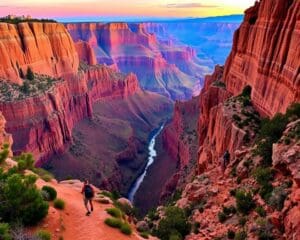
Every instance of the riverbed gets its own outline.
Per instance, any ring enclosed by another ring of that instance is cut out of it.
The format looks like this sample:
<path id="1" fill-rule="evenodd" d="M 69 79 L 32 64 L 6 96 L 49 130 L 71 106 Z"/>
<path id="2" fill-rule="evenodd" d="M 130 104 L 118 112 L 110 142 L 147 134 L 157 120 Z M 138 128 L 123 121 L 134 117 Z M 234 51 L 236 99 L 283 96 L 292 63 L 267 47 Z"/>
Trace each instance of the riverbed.
<path id="1" fill-rule="evenodd" d="M 169 179 L 176 171 L 176 162 L 170 158 L 163 148 L 162 139 L 162 134 L 165 124 L 162 124 L 159 128 L 153 131 L 150 138 L 148 146 L 148 159 L 147 164 L 144 170 L 136 180 L 132 186 L 128 194 L 129 201 L 130 199 L 138 209 L 141 216 L 145 215 L 150 209 L 155 207 L 158 205 L 161 192 L 165 184 Z"/>

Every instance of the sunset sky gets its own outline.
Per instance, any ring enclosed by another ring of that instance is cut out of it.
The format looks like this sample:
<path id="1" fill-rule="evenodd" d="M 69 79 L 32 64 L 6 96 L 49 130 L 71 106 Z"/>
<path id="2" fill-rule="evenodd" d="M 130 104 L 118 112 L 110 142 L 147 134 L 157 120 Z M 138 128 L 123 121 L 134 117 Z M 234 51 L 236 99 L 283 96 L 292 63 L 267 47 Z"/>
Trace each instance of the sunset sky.
<path id="1" fill-rule="evenodd" d="M 53 18 L 71 18 L 100 17 L 104 18 L 109 17 L 123 18 L 128 17 L 191 17 L 216 16 L 243 13 L 245 9 L 252 5 L 255 0 L 171 0 L 71 0 L 0 0 L 0 15 L 3 16 L 10 14 L 29 14 L 34 17 Z"/>

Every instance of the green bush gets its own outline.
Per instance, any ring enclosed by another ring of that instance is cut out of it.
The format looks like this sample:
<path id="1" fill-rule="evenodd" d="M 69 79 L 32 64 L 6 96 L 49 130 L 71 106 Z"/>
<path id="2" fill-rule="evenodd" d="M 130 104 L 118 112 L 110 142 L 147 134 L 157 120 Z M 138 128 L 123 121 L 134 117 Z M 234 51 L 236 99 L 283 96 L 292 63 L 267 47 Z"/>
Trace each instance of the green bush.
<path id="1" fill-rule="evenodd" d="M 181 233 L 175 232 L 171 234 L 169 238 L 169 240 L 182 240 L 182 236 L 179 234 Z"/>
<path id="2" fill-rule="evenodd" d="M 227 215 L 223 212 L 219 212 L 218 214 L 218 218 L 221 223 L 224 223 L 227 219 Z"/>
<path id="3" fill-rule="evenodd" d="M 3 240 L 12 240 L 12 238 L 10 234 L 10 229 L 9 224 L 5 223 L 0 223 L 0 239 Z"/>
<path id="4" fill-rule="evenodd" d="M 11 169 L 8 173 L 4 174 L 0 172 L 0 202 L 2 203 L 0 206 L 0 219 L 6 222 L 14 222 L 18 221 L 25 225 L 33 225 L 37 223 L 41 220 L 47 215 L 48 211 L 48 203 L 44 201 L 41 195 L 39 190 L 36 188 L 35 183 L 37 179 L 36 176 L 32 175 L 23 176 L 19 174 L 15 173 L 15 169 Z"/>
<path id="5" fill-rule="evenodd" d="M 49 186 L 43 186 L 42 189 L 42 191 L 44 191 L 48 193 L 49 198 L 45 200 L 50 201 L 54 201 L 52 200 L 56 199 L 57 195 L 57 193 L 55 189 L 53 187 Z"/>
<path id="6" fill-rule="evenodd" d="M 51 240 L 51 233 L 45 230 L 38 230 L 35 235 L 39 240 Z"/>
<path id="7" fill-rule="evenodd" d="M 267 184 L 272 180 L 273 180 L 273 172 L 271 168 L 258 167 L 254 172 L 254 177 L 258 183 L 258 184 L 262 185 L 266 185 Z"/>
<path id="8" fill-rule="evenodd" d="M 120 209 L 116 208 L 108 208 L 110 209 L 106 209 L 106 212 L 112 216 L 116 218 L 121 218 L 123 214 L 122 213 Z"/>
<path id="9" fill-rule="evenodd" d="M 242 231 L 237 232 L 235 235 L 234 240 L 246 240 L 247 238 L 247 233 L 246 232 L 242 230 Z"/>
<path id="10" fill-rule="evenodd" d="M 46 170 L 42 168 L 34 168 L 33 171 L 35 173 L 42 179 L 46 182 L 50 182 L 54 177 L 51 173 Z"/>
<path id="11" fill-rule="evenodd" d="M 145 232 L 141 232 L 140 235 L 142 238 L 147 239 L 149 238 L 149 233 Z"/>
<path id="12" fill-rule="evenodd" d="M 65 208 L 65 204 L 64 200 L 60 199 L 55 199 L 54 202 L 54 207 L 57 209 L 63 210 Z"/>
<path id="13" fill-rule="evenodd" d="M 16 162 L 17 160 L 18 165 L 18 169 L 19 171 L 23 171 L 27 169 L 31 170 L 34 169 L 33 163 L 34 165 L 34 159 L 32 154 L 24 153 L 23 153 L 19 156 L 15 157 Z"/>
<path id="14" fill-rule="evenodd" d="M 120 219 L 114 218 L 108 218 L 105 220 L 105 224 L 106 224 L 111 227 L 116 228 L 121 228 L 122 224 L 122 221 Z"/>
<path id="15" fill-rule="evenodd" d="M 120 231 L 126 235 L 131 235 L 132 234 L 132 230 L 131 226 L 127 223 L 122 223 L 120 230 Z"/>
<path id="16" fill-rule="evenodd" d="M 237 210 L 241 213 L 246 215 L 247 214 L 255 207 L 255 202 L 253 201 L 253 197 L 251 192 L 247 192 L 241 189 L 237 191 L 235 197 L 236 198 Z"/>
<path id="17" fill-rule="evenodd" d="M 7 158 L 9 154 L 9 146 L 8 144 L 4 144 L 3 147 L 2 151 L 0 153 L 0 164 L 2 164 Z"/>
<path id="18" fill-rule="evenodd" d="M 259 206 L 255 208 L 255 210 L 259 215 L 261 217 L 265 217 L 266 216 L 266 212 L 262 206 Z"/>
<path id="19" fill-rule="evenodd" d="M 227 233 L 227 238 L 230 239 L 234 239 L 235 237 L 235 232 L 232 230 L 228 230 Z"/>
<path id="20" fill-rule="evenodd" d="M 161 240 L 169 240 L 169 239 L 174 232 L 177 232 L 183 237 L 190 233 L 191 226 L 188 222 L 188 218 L 185 214 L 184 210 L 174 206 L 169 206 L 171 207 L 167 207 L 165 213 L 165 217 L 160 221 L 157 229 L 156 234 Z"/>
<path id="21" fill-rule="evenodd" d="M 247 222 L 247 218 L 246 217 L 242 217 L 240 218 L 239 219 L 239 225 L 244 226 L 245 226 L 245 225 Z"/>

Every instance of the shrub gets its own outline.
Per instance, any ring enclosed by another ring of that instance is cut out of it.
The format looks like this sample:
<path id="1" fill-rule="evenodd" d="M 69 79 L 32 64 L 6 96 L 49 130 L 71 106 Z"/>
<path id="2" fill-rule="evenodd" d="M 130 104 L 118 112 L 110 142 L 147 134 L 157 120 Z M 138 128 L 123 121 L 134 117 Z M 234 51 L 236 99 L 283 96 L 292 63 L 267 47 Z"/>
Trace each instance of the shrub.
<path id="1" fill-rule="evenodd" d="M 161 240 L 169 240 L 170 236 L 174 234 L 174 232 L 179 232 L 180 236 L 184 237 L 190 232 L 191 226 L 188 222 L 188 220 L 183 210 L 179 208 L 174 206 L 171 206 L 166 208 L 165 217 L 159 223 L 156 234 Z"/>
<path id="2" fill-rule="evenodd" d="M 34 161 L 33 155 L 31 154 L 23 153 L 19 156 L 15 157 L 16 162 L 17 160 L 18 165 L 18 169 L 19 171 L 23 171 L 27 169 L 31 170 L 35 167 L 33 167 Z"/>
<path id="3" fill-rule="evenodd" d="M 243 90 L 241 95 L 244 97 L 249 97 L 250 99 L 252 90 L 251 86 L 247 85 L 248 86 L 245 86 Z"/>
<path id="4" fill-rule="evenodd" d="M 241 189 L 237 191 L 235 196 L 236 198 L 237 210 L 241 213 L 246 215 L 247 214 L 255 207 L 255 202 L 253 201 L 253 197 L 251 192 L 247 192 Z"/>
<path id="5" fill-rule="evenodd" d="M 243 240 L 247 239 L 247 233 L 246 232 L 242 230 L 242 231 L 237 232 L 235 235 L 234 240 Z"/>
<path id="6" fill-rule="evenodd" d="M 10 229 L 8 224 L 6 223 L 0 223 L 0 239 L 3 240 L 11 240 L 12 238 L 10 234 Z"/>
<path id="7" fill-rule="evenodd" d="M 31 68 L 29 66 L 27 69 L 26 77 L 27 79 L 32 81 L 33 79 L 34 81 L 34 74 Z"/>
<path id="8" fill-rule="evenodd" d="M 50 232 L 49 232 L 45 230 L 38 230 L 35 235 L 39 240 L 51 240 L 51 236 Z"/>
<path id="9" fill-rule="evenodd" d="M 57 209 L 63 210 L 65 208 L 65 204 L 64 200 L 60 199 L 55 199 L 54 202 L 54 207 Z"/>
<path id="10" fill-rule="evenodd" d="M 171 234 L 169 238 L 169 240 L 182 240 L 182 236 L 179 234 L 181 233 L 175 232 Z"/>
<path id="11" fill-rule="evenodd" d="M 28 82 L 27 81 L 23 81 L 23 85 L 20 87 L 20 91 L 27 95 L 28 94 L 30 93 L 30 86 Z"/>
<path id="12" fill-rule="evenodd" d="M 228 230 L 227 233 L 227 238 L 230 239 L 234 239 L 235 237 L 235 232 L 232 230 Z"/>
<path id="13" fill-rule="evenodd" d="M 50 182 L 54 177 L 51 173 L 46 170 L 42 168 L 35 168 L 34 167 L 33 172 L 40 176 L 40 178 L 44 180 L 46 182 Z"/>
<path id="14" fill-rule="evenodd" d="M 245 225 L 247 222 L 247 218 L 246 217 L 242 217 L 240 218 L 239 219 L 239 225 L 244 226 L 245 226 Z"/>
<path id="15" fill-rule="evenodd" d="M 4 144 L 3 147 L 2 151 L 0 153 L 0 164 L 2 164 L 7 158 L 9 154 L 9 146 L 8 144 Z"/>
<path id="16" fill-rule="evenodd" d="M 126 235 L 131 235 L 132 234 L 132 230 L 131 226 L 127 223 L 122 223 L 120 230 L 120 231 Z"/>
<path id="17" fill-rule="evenodd" d="M 271 196 L 273 189 L 273 185 L 270 183 L 268 183 L 260 187 L 259 191 L 259 195 L 266 201 L 268 201 Z"/>
<path id="18" fill-rule="evenodd" d="M 255 211 L 260 215 L 258 216 L 265 217 L 266 216 L 266 212 L 262 206 L 259 206 L 255 208 Z"/>
<path id="19" fill-rule="evenodd" d="M 281 185 L 283 186 L 276 187 L 271 194 L 270 198 L 269 198 L 268 202 L 271 206 L 279 211 L 284 207 L 284 203 L 286 198 L 288 194 L 285 188 L 287 186 Z"/>
<path id="20" fill-rule="evenodd" d="M 121 218 L 123 214 L 122 213 L 120 209 L 116 208 L 108 208 L 110 209 L 106 209 L 106 212 L 112 216 L 116 218 Z"/>
<path id="21" fill-rule="evenodd" d="M 45 200 L 50 201 L 54 201 L 52 200 L 56 199 L 57 195 L 57 193 L 55 189 L 53 187 L 49 186 L 43 186 L 42 189 L 42 191 L 44 191 L 48 193 L 49 198 Z"/>
<path id="22" fill-rule="evenodd" d="M 11 169 L 8 173 L 4 174 L 0 174 L 0 202 L 4 203 L 0 205 L 0 217 L 3 221 L 8 222 L 14 222 L 18 221 L 22 224 L 27 225 L 33 225 L 37 223 L 41 220 L 47 215 L 49 206 L 47 202 L 44 201 L 41 195 L 39 190 L 36 188 L 35 183 L 37 179 L 36 176 L 32 175 L 23 176 L 19 174 L 15 173 L 15 169 Z"/>
<path id="23" fill-rule="evenodd" d="M 254 177 L 258 183 L 258 184 L 263 185 L 268 184 L 272 179 L 273 181 L 273 172 L 270 168 L 258 167 L 254 172 Z"/>
<path id="24" fill-rule="evenodd" d="M 116 228 L 121 228 L 122 224 L 122 221 L 120 219 L 114 218 L 108 218 L 105 220 L 105 224 L 106 224 L 111 227 Z"/>
<path id="25" fill-rule="evenodd" d="M 145 232 L 141 232 L 140 235 L 142 238 L 147 239 L 149 238 L 149 233 Z"/>
<path id="26" fill-rule="evenodd" d="M 224 223 L 227 219 L 227 215 L 223 212 L 219 212 L 218 214 L 218 218 L 221 223 Z"/>
<path id="27" fill-rule="evenodd" d="M 272 240 L 275 238 L 272 235 L 272 230 L 273 226 L 266 220 L 261 218 L 262 219 L 258 219 L 256 223 L 257 223 L 258 227 L 256 231 L 256 235 L 257 235 L 259 240 Z"/>

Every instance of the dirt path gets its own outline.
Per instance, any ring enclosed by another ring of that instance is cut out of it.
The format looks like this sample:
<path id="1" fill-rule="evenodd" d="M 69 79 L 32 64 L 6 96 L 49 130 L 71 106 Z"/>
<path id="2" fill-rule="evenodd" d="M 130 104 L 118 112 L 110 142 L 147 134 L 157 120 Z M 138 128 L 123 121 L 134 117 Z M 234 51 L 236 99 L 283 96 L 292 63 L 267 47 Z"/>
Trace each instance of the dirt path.
<path id="1" fill-rule="evenodd" d="M 127 236 L 121 233 L 118 229 L 114 229 L 105 225 L 104 220 L 109 216 L 104 210 L 112 206 L 110 205 L 94 202 L 94 212 L 89 216 L 85 215 L 86 211 L 83 204 L 83 199 L 81 193 L 80 194 L 81 183 L 67 184 L 59 184 L 54 182 L 46 183 L 41 180 L 38 180 L 37 184 L 40 188 L 44 185 L 49 185 L 53 187 L 57 190 L 58 196 L 56 197 L 63 199 L 67 205 L 63 211 L 57 210 L 50 206 L 48 217 L 37 227 L 40 228 L 49 230 L 52 234 L 52 240 L 62 240 L 60 239 L 68 240 L 124 240 L 131 239 L 135 240 L 142 239 L 134 232 L 131 236 Z"/>

